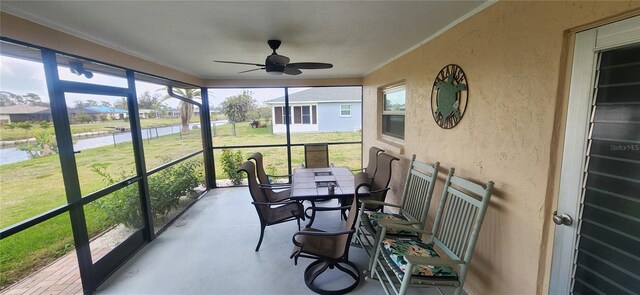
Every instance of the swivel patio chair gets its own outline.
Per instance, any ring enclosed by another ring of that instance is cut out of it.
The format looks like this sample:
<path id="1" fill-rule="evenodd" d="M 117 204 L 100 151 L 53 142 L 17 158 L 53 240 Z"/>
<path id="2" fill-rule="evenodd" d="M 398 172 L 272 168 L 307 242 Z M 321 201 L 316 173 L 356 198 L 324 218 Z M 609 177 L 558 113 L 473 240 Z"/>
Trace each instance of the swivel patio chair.
<path id="1" fill-rule="evenodd" d="M 314 144 L 304 144 L 305 166 L 307 168 L 322 168 L 329 167 L 328 143 L 316 143 Z"/>
<path id="2" fill-rule="evenodd" d="M 335 232 L 327 232 L 319 229 L 311 228 L 306 228 L 296 233 L 292 239 L 294 247 L 290 258 L 293 258 L 296 265 L 299 257 L 315 259 L 315 261 L 308 265 L 304 273 L 304 280 L 308 288 L 317 293 L 324 294 L 344 294 L 349 292 L 356 288 L 360 281 L 360 272 L 358 267 L 348 259 L 350 247 L 350 241 L 354 232 L 353 227 L 357 216 L 357 201 L 351 205 L 350 213 L 345 224 L 344 230 Z M 329 269 L 336 269 L 349 275 L 353 280 L 351 284 L 341 289 L 335 290 L 325 290 L 314 284 L 315 279 Z M 341 207 L 333 208 L 322 208 L 326 210 L 340 209 Z"/>
<path id="3" fill-rule="evenodd" d="M 260 237 L 257 245 L 255 251 L 258 251 L 263 240 L 265 227 L 289 221 L 296 220 L 298 224 L 298 229 L 300 229 L 300 219 L 304 220 L 304 208 L 302 204 L 296 201 L 290 200 L 286 201 L 274 202 L 269 201 L 266 192 L 269 188 L 260 187 L 257 181 L 255 166 L 252 161 L 247 161 L 242 165 L 238 171 L 246 172 L 249 185 L 249 191 L 253 200 L 252 204 L 254 205 L 260 221 L 261 229 Z"/>
<path id="4" fill-rule="evenodd" d="M 392 165 L 393 161 L 398 161 L 399 159 L 386 153 L 382 153 L 376 156 L 377 162 L 377 167 L 375 175 L 369 187 L 369 195 L 360 199 L 365 200 L 374 200 L 384 202 L 389 188 L 388 186 L 392 175 Z M 375 211 L 384 209 L 383 205 L 372 204 L 365 207 L 368 211 Z M 340 199 L 342 206 L 348 206 L 353 202 L 353 198 Z M 360 172 L 354 176 L 357 179 L 361 177 L 369 177 L 365 172 Z M 342 209 L 342 217 L 346 219 L 346 209 Z"/>
<path id="5" fill-rule="evenodd" d="M 424 229 L 438 173 L 439 165 L 439 161 L 432 165 L 416 161 L 416 155 L 414 154 L 411 159 L 409 166 L 401 199 L 400 205 L 362 198 L 360 201 L 362 203 L 355 228 L 354 242 L 358 245 L 362 246 L 368 255 L 371 256 L 371 249 L 375 246 L 374 242 L 378 229 L 378 225 L 380 221 L 391 221 L 399 224 L 410 225 L 420 229 Z M 399 213 L 371 212 L 365 212 L 366 206 L 377 206 L 375 205 L 397 208 Z M 422 234 L 413 232 L 395 231 L 391 229 L 387 229 L 386 235 L 403 236 L 409 238 L 420 239 Z"/>
<path id="6" fill-rule="evenodd" d="M 263 156 L 260 152 L 256 152 L 249 157 L 248 160 L 254 160 L 256 164 L 257 178 L 260 184 L 260 187 L 265 187 L 265 192 L 269 201 L 273 202 L 277 202 L 285 200 L 290 197 L 290 184 L 286 183 L 273 183 L 270 181 L 271 177 L 289 177 L 289 175 L 280 175 L 282 176 L 268 175 L 265 171 L 263 161 Z"/>
<path id="7" fill-rule="evenodd" d="M 386 293 L 406 294 L 408 287 L 450 286 L 455 287 L 454 295 L 461 294 L 476 243 L 492 192 L 494 183 L 490 180 L 485 187 L 453 175 L 452 167 L 447 178 L 435 219 L 432 231 L 428 232 L 411 226 L 385 221 L 380 222 L 380 236 L 376 243 L 376 247 L 368 274 L 369 278 L 379 280 Z M 389 237 L 386 232 L 391 228 L 410 232 L 425 233 L 429 235 L 426 242 Z M 445 257 L 440 257 L 438 253 L 444 253 Z"/>

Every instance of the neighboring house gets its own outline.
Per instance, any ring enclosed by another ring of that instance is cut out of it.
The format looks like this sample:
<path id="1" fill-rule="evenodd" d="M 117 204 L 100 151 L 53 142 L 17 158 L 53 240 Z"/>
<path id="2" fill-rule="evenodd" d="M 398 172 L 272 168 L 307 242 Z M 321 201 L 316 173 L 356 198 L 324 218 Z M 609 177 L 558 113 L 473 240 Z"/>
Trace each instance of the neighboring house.
<path id="1" fill-rule="evenodd" d="M 39 121 L 52 121 L 51 112 L 49 108 L 40 106 L 22 105 L 15 105 L 11 106 L 6 106 L 0 107 L 0 123 L 4 123 L 9 124 L 19 122 L 24 122 L 28 121 L 32 122 Z"/>
<path id="2" fill-rule="evenodd" d="M 92 111 L 107 115 L 110 119 L 123 119 L 127 117 L 128 117 L 128 112 L 127 110 L 110 107 L 104 106 L 91 106 L 83 108 L 86 110 L 91 111 Z"/>
<path id="3" fill-rule="evenodd" d="M 96 122 L 100 120 L 100 116 L 101 112 L 95 110 L 84 108 L 68 108 L 67 110 L 69 117 L 74 119 L 73 120 L 71 121 L 78 121 L 74 118 L 80 114 L 85 114 L 91 116 L 92 120 L 92 121 Z"/>
<path id="4" fill-rule="evenodd" d="M 162 116 L 162 111 L 157 110 L 145 109 L 139 109 L 139 117 L 142 119 L 154 118 L 158 118 Z"/>
<path id="5" fill-rule="evenodd" d="M 362 91 L 360 87 L 317 87 L 294 93 L 289 95 L 289 103 L 290 111 L 289 113 L 292 117 L 290 121 L 290 128 L 291 132 L 321 132 L 344 131 L 361 131 Z M 274 133 L 286 133 L 285 116 L 285 106 L 284 96 L 266 101 L 264 103 L 272 107 L 272 124 Z"/>

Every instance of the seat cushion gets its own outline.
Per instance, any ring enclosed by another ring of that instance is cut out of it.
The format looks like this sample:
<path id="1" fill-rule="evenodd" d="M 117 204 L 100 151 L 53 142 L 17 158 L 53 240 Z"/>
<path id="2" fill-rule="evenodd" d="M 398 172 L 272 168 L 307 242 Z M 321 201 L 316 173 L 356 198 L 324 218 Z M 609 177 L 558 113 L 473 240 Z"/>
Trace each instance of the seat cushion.
<path id="1" fill-rule="evenodd" d="M 418 241 L 413 240 L 391 239 L 383 239 L 382 244 L 382 251 L 387 261 L 389 261 L 395 273 L 402 277 L 403 277 L 406 272 L 407 261 L 405 260 L 405 256 L 408 255 L 424 257 L 439 257 L 438 253 L 433 249 L 431 245 Z M 458 278 L 457 272 L 450 266 L 425 265 L 414 265 L 411 275 L 426 278 L 433 278 L 453 280 L 457 280 Z"/>
<path id="2" fill-rule="evenodd" d="M 408 221 L 407 218 L 400 214 L 393 213 L 371 212 L 367 214 L 368 220 L 374 229 L 378 228 L 380 221 L 387 221 L 391 222 L 398 221 Z M 387 228 L 387 234 L 392 235 L 410 237 L 418 237 L 418 233 L 401 230 L 393 229 L 395 228 Z"/>

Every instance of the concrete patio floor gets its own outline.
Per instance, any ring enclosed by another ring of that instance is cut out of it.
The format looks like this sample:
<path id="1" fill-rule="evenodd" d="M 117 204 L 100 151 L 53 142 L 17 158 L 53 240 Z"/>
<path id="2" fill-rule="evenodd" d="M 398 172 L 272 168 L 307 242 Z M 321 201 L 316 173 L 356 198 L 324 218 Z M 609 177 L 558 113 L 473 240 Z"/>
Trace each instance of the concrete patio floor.
<path id="1" fill-rule="evenodd" d="M 247 187 L 240 188 L 226 188 L 213 190 L 196 203 L 155 240 L 140 251 L 98 288 L 97 294 L 314 294 L 306 286 L 303 279 L 303 271 L 312 260 L 300 258 L 297 267 L 289 257 L 292 247 L 291 237 L 298 229 L 295 221 L 267 227 L 263 243 L 259 252 L 254 251 L 259 235 L 259 220 L 254 208 Z M 344 226 L 337 212 L 318 213 L 314 227 L 324 229 L 339 229 Z M 378 281 L 367 281 L 363 280 L 353 294 L 384 294 Z M 362 271 L 368 263 L 368 258 L 362 249 L 351 247 L 350 260 L 357 264 Z M 327 286 L 339 286 L 341 277 L 328 275 L 317 279 L 318 283 Z M 433 288 L 414 289 L 410 294 L 438 294 L 437 290 Z M 447 294 L 452 290 L 444 290 Z"/>

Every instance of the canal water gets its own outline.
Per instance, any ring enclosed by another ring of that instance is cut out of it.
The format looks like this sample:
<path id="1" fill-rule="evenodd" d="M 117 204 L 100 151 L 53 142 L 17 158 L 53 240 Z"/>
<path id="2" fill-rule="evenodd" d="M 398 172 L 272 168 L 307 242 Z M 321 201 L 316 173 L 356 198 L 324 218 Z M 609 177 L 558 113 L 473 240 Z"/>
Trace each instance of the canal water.
<path id="1" fill-rule="evenodd" d="M 74 143 L 74 150 L 79 151 L 98 147 L 132 141 L 131 132 L 119 132 L 104 136 L 75 140 Z M 0 149 L 0 165 L 8 164 L 28 160 L 28 156 L 27 152 L 18 150 L 15 146 L 10 148 L 4 148 Z M 178 133 L 182 130 L 180 125 L 142 129 L 142 136 L 145 140 L 150 138 L 152 139 L 161 136 Z M 223 125 L 227 123 L 227 120 L 222 120 L 218 121 L 214 121 L 215 126 Z M 200 123 L 190 123 L 191 129 L 195 126 L 199 128 L 200 127 Z"/>

